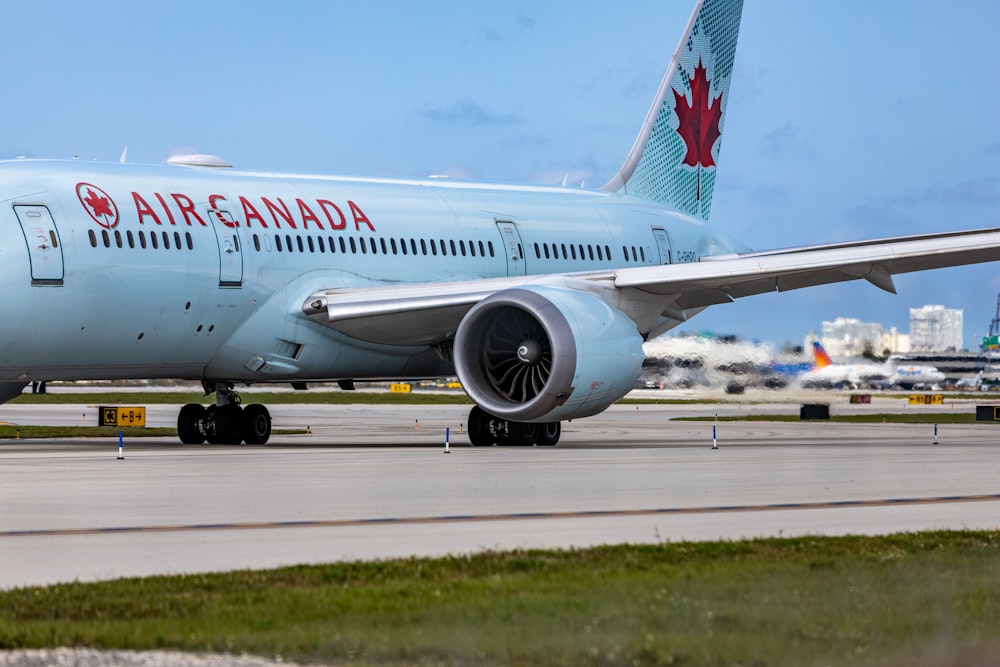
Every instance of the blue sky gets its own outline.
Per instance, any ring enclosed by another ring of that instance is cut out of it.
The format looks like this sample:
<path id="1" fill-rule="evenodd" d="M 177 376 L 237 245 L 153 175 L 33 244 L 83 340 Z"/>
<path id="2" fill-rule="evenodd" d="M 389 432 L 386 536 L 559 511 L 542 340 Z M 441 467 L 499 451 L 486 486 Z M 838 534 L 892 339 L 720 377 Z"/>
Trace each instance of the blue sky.
<path id="1" fill-rule="evenodd" d="M 116 160 L 126 144 L 132 162 L 160 162 L 176 151 L 219 154 L 239 167 L 303 172 L 418 177 L 436 173 L 498 181 L 559 183 L 564 176 L 596 187 L 613 175 L 631 144 L 693 4 L 687 0 L 536 2 L 269 2 L 243 1 L 47 2 L 6 5 L 0 55 L 6 71 L 6 104 L 0 108 L 0 155 Z M 1000 225 L 1000 73 L 1000 1 L 746 0 L 711 220 L 757 249 Z M 861 282 L 759 297 L 712 309 L 692 320 L 686 330 L 708 329 L 778 342 L 799 340 L 823 320 L 846 315 L 908 330 L 908 308 L 934 303 L 965 310 L 966 345 L 985 333 L 1000 291 L 1000 264 L 897 276 L 898 297 Z"/>

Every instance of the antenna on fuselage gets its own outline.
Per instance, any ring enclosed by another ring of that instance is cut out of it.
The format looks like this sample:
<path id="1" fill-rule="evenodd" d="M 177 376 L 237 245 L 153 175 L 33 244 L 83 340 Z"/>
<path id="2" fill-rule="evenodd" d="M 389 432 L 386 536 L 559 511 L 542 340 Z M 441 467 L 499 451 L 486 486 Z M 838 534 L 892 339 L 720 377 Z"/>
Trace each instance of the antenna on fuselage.
<path id="1" fill-rule="evenodd" d="M 124 165 L 126 162 L 128 147 L 126 144 L 122 152 L 119 160 L 120 164 Z"/>

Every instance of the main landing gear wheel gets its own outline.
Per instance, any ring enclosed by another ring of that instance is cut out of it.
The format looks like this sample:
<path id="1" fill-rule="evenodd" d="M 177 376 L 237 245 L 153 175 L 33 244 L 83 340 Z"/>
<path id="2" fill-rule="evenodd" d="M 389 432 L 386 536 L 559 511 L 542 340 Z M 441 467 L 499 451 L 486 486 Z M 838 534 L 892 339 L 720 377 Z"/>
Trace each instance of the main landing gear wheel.
<path id="1" fill-rule="evenodd" d="M 245 426 L 245 432 L 244 439 L 247 444 L 256 445 L 267 443 L 271 433 L 271 418 L 269 412 L 265 406 L 258 404 L 252 404 L 243 409 L 243 415 Z"/>
<path id="2" fill-rule="evenodd" d="M 216 393 L 216 404 L 205 407 L 197 404 L 188 404 L 183 406 L 178 416 L 177 426 L 179 438 L 183 444 L 201 444 L 207 441 L 213 444 L 238 445 L 244 442 L 253 445 L 265 444 L 269 439 L 272 431 L 270 413 L 264 405 L 254 404 L 242 409 L 239 397 L 230 384 L 213 383 L 204 381 L 206 394 Z"/>
<path id="3" fill-rule="evenodd" d="M 561 432 L 560 421 L 539 424 L 516 422 L 491 415 L 477 405 L 471 409 L 468 421 L 470 443 L 474 446 L 490 446 L 494 445 L 507 446 L 532 446 L 536 445 L 553 446 L 558 442 Z"/>

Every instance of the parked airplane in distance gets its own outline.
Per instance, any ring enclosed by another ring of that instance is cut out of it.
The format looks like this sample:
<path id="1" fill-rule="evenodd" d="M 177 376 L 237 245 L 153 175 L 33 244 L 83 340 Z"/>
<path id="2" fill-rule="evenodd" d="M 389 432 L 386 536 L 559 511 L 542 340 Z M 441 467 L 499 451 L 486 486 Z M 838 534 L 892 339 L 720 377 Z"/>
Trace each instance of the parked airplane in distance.
<path id="1" fill-rule="evenodd" d="M 473 403 L 467 426 L 473 444 L 556 444 L 562 420 L 598 414 L 633 388 L 641 369 L 643 343 L 710 306 L 757 294 L 860 279 L 893 293 L 893 274 L 1000 259 L 1000 230 L 988 229 L 755 252 L 708 223 L 743 1 L 698 0 L 638 134 L 619 171 L 600 189 L 485 184 L 432 179 L 420 181 L 243 172 L 214 157 L 190 156 L 163 166 L 20 160 L 0 162 L 0 262 L 5 310 L 0 327 L 0 394 L 7 400 L 32 381 L 145 378 L 196 378 L 215 399 L 211 406 L 187 405 L 180 412 L 177 429 L 183 443 L 265 443 L 270 435 L 270 415 L 264 405 L 241 406 L 237 386 L 256 383 L 414 379 L 457 375 Z"/>
<path id="2" fill-rule="evenodd" d="M 834 363 L 818 341 L 813 341 L 814 367 L 798 376 L 799 382 L 803 387 L 860 389 L 865 388 L 881 389 L 898 387 L 909 390 L 918 385 L 934 386 L 945 381 L 945 374 L 931 366 L 905 365 L 901 366 L 890 362 L 880 364 L 868 363 L 842 364 Z"/>

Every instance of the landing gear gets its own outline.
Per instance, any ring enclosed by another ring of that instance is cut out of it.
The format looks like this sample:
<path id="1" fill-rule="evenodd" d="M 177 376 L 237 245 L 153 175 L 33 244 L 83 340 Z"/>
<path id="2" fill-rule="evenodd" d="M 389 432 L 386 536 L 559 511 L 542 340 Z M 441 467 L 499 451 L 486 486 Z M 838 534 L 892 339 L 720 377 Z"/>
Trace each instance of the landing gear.
<path id="1" fill-rule="evenodd" d="M 477 406 L 472 408 L 468 419 L 469 435 L 472 446 L 490 446 L 494 445 L 507 446 L 532 446 L 536 445 L 553 446 L 558 442 L 561 432 L 560 422 L 549 422 L 540 424 L 517 422 L 493 416 Z"/>
<path id="2" fill-rule="evenodd" d="M 239 396 L 233 390 L 231 385 L 213 385 L 205 382 L 206 393 L 216 392 L 216 404 L 206 407 L 196 404 L 189 404 L 182 407 L 178 417 L 178 435 L 183 444 L 201 444 L 207 441 L 213 444 L 239 445 L 242 441 L 251 444 L 265 444 L 271 435 L 271 418 L 266 406 L 254 404 L 241 408 Z"/>

